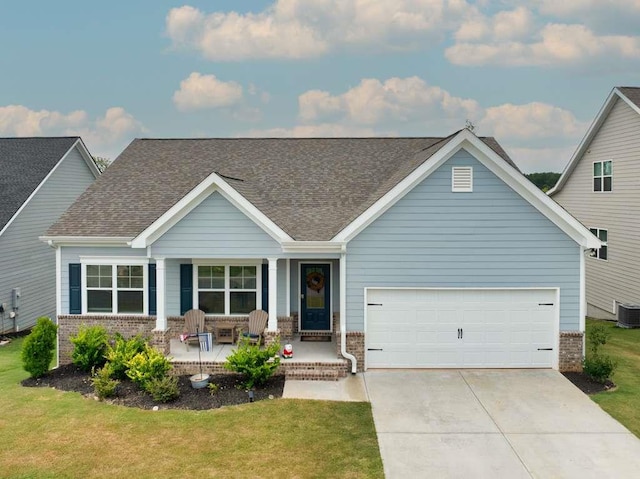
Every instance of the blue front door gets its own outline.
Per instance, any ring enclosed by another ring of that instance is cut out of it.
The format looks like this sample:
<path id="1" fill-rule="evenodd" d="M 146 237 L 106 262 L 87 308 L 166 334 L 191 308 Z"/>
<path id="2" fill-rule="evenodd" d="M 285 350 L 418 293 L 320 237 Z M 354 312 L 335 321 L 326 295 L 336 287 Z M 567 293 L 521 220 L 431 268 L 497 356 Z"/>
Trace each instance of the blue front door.
<path id="1" fill-rule="evenodd" d="M 306 331 L 326 331 L 330 330 L 330 269 L 328 264 L 301 264 L 301 330 Z"/>

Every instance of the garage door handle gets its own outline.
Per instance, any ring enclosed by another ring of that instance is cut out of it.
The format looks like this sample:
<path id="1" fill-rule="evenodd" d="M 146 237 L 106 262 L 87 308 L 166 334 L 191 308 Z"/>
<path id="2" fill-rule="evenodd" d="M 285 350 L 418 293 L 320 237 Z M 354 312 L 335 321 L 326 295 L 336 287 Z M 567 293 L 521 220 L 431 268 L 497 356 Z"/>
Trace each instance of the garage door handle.
<path id="1" fill-rule="evenodd" d="M 383 351 L 383 349 L 381 348 L 369 348 L 366 350 L 371 351 Z"/>
<path id="2" fill-rule="evenodd" d="M 537 305 L 542 306 L 552 306 L 555 304 L 553 303 L 540 303 Z"/>
<path id="3" fill-rule="evenodd" d="M 381 306 L 384 304 L 380 303 L 368 303 L 368 306 Z"/>
<path id="4" fill-rule="evenodd" d="M 463 337 L 463 330 L 462 328 L 458 328 L 458 339 L 462 339 Z"/>
<path id="5" fill-rule="evenodd" d="M 538 351 L 551 351 L 554 349 L 552 348 L 538 348 Z"/>

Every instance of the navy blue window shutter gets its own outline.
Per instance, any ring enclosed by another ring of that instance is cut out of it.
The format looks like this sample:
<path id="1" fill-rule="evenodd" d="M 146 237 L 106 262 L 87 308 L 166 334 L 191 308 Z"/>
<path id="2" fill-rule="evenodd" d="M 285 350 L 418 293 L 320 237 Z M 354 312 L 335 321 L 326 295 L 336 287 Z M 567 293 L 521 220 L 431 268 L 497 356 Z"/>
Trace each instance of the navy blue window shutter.
<path id="1" fill-rule="evenodd" d="M 268 311 L 269 305 L 268 300 L 269 302 L 269 296 L 268 273 L 268 264 L 262 264 L 262 310 L 269 312 Z"/>
<path id="2" fill-rule="evenodd" d="M 81 295 L 81 264 L 77 263 L 69 263 L 69 314 L 82 314 Z"/>
<path id="3" fill-rule="evenodd" d="M 156 278 L 156 264 L 148 264 L 148 279 L 149 309 L 149 315 L 153 315 L 157 314 L 157 301 Z"/>
<path id="4" fill-rule="evenodd" d="M 193 264 L 180 264 L 180 302 L 181 314 L 183 314 L 187 311 L 193 308 Z"/>

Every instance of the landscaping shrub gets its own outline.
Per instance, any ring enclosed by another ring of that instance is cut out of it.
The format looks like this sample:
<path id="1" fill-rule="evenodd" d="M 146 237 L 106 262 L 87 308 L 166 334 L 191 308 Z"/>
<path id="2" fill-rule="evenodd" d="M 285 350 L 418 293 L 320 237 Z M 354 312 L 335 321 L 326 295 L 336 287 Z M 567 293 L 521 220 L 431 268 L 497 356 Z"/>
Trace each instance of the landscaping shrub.
<path id="1" fill-rule="evenodd" d="M 145 390 L 147 390 L 147 385 L 154 379 L 163 379 L 172 368 L 170 361 L 161 352 L 145 343 L 144 350 L 133 357 L 127 364 L 128 369 L 126 374 L 131 380 L 139 385 Z"/>
<path id="2" fill-rule="evenodd" d="M 166 375 L 160 378 L 151 378 L 146 384 L 146 391 L 151 394 L 154 400 L 163 403 L 169 402 L 179 397 L 180 393 L 178 386 L 178 377 L 169 375 Z"/>
<path id="3" fill-rule="evenodd" d="M 92 374 L 91 381 L 95 392 L 99 399 L 115 396 L 117 385 L 121 382 L 116 379 L 113 379 L 113 372 L 109 363 L 106 363 L 101 369 L 95 370 L 95 368 L 92 369 Z"/>
<path id="4" fill-rule="evenodd" d="M 108 345 L 105 356 L 110 365 L 112 373 L 112 377 L 118 379 L 124 379 L 127 377 L 126 372 L 128 369 L 128 363 L 138 354 L 144 351 L 147 343 L 144 337 L 137 335 L 127 340 L 120 333 L 116 333 L 115 338 L 114 345 Z"/>
<path id="5" fill-rule="evenodd" d="M 606 344 L 610 336 L 610 331 L 608 331 L 604 325 L 599 324 L 591 327 L 587 334 L 587 339 L 589 346 L 590 353 L 583 361 L 583 372 L 597 382 L 603 383 L 612 376 L 618 364 L 610 356 L 600 353 L 600 347 Z"/>
<path id="6" fill-rule="evenodd" d="M 58 326 L 48 317 L 40 317 L 29 335 L 25 340 L 23 346 L 21 353 L 21 357 L 24 369 L 34 378 L 42 377 L 48 370 L 53 358 L 56 344 L 56 338 Z"/>
<path id="7" fill-rule="evenodd" d="M 275 342 L 262 350 L 258 344 L 252 344 L 246 339 L 240 338 L 238 341 L 238 347 L 228 356 L 224 366 L 226 369 L 240 373 L 244 376 L 244 385 L 247 389 L 251 389 L 256 385 L 262 385 L 275 373 L 280 361 L 278 355 L 280 348 L 279 342 Z"/>
<path id="8" fill-rule="evenodd" d="M 106 361 L 105 354 L 107 350 L 109 336 L 105 328 L 99 325 L 88 327 L 83 325 L 79 328 L 78 335 L 70 337 L 70 341 L 74 344 L 74 349 L 72 353 L 72 362 L 81 369 L 85 371 L 90 371 L 96 367 L 101 367 Z"/>

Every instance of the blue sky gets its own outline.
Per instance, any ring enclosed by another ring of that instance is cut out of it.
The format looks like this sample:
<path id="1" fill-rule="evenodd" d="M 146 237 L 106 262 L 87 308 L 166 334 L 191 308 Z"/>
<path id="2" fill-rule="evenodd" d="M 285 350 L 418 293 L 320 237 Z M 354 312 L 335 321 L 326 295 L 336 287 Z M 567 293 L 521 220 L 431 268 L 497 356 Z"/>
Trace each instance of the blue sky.
<path id="1" fill-rule="evenodd" d="M 445 136 L 463 127 L 469 118 L 481 136 L 495 136 L 525 172 L 562 170 L 613 86 L 640 86 L 640 0 L 537 0 L 533 1 L 409 0 L 361 0 L 193 1 L 187 3 L 162 0 L 97 2 L 21 0 L 0 5 L 0 40 L 3 56 L 0 80 L 0 136 L 81 135 L 94 155 L 115 158 L 134 137 L 348 136 Z"/>

